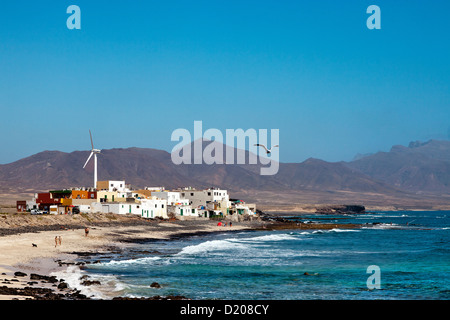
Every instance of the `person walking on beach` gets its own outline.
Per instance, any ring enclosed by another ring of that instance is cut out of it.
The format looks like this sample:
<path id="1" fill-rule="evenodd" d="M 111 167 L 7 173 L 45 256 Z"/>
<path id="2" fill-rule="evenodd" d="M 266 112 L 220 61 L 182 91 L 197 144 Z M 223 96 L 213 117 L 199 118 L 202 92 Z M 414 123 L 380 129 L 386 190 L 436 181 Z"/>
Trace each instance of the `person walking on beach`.
<path id="1" fill-rule="evenodd" d="M 89 233 L 89 229 L 87 226 L 85 229 L 85 236 L 87 237 Z"/>
<path id="2" fill-rule="evenodd" d="M 61 247 L 62 240 L 62 238 L 60 235 L 58 238 L 58 242 Z"/>
<path id="3" fill-rule="evenodd" d="M 58 238 L 59 237 L 55 236 L 55 248 L 58 244 Z"/>

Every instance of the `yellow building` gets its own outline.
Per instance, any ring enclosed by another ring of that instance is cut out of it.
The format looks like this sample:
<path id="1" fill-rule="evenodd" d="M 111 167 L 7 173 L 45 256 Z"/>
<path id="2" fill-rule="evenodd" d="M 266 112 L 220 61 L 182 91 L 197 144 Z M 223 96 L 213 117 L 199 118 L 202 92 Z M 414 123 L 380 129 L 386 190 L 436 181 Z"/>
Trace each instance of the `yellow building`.
<path id="1" fill-rule="evenodd" d="M 117 192 L 107 191 L 98 191 L 97 194 L 97 198 L 96 202 L 109 202 L 120 201 L 119 197 Z"/>

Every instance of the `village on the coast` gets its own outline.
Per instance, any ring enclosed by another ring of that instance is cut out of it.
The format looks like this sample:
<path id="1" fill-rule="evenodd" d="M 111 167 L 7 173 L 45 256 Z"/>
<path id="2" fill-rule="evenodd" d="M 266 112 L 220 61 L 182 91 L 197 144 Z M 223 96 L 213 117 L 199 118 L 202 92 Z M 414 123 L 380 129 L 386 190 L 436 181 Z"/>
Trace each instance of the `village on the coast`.
<path id="1" fill-rule="evenodd" d="M 97 156 L 102 151 L 95 148 L 91 131 L 89 130 L 92 150 L 83 167 L 83 170 L 92 159 L 94 166 L 94 187 L 82 187 L 54 190 L 42 193 L 36 193 L 32 199 L 16 201 L 17 212 L 29 212 L 33 214 L 51 214 L 55 215 L 66 214 L 111 213 L 125 215 L 130 214 L 152 219 L 177 219 L 181 220 L 194 219 L 227 218 L 238 222 L 243 217 L 253 216 L 257 210 L 255 204 L 247 204 L 241 199 L 230 199 L 227 189 L 211 188 L 199 190 L 192 187 L 185 187 L 173 190 L 167 190 L 163 187 L 146 187 L 142 189 L 133 189 L 130 184 L 126 184 L 125 180 L 114 180 L 98 181 L 98 165 Z"/>
<path id="2" fill-rule="evenodd" d="M 227 190 L 212 188 L 198 190 L 191 187 L 187 187 L 174 190 L 167 190 L 163 187 L 146 187 L 142 189 L 134 189 L 123 181 L 115 181 L 109 180 L 96 182 L 97 188 L 80 187 L 57 190 L 41 193 L 36 193 L 32 199 L 16 201 L 17 212 L 30 212 L 30 214 L 68 214 L 111 213 L 124 215 L 129 214 L 138 215 L 144 218 L 177 219 L 182 220 L 193 219 L 226 218 L 237 221 L 248 215 L 253 216 L 256 210 L 255 204 L 249 204 L 239 199 L 230 198 Z"/>

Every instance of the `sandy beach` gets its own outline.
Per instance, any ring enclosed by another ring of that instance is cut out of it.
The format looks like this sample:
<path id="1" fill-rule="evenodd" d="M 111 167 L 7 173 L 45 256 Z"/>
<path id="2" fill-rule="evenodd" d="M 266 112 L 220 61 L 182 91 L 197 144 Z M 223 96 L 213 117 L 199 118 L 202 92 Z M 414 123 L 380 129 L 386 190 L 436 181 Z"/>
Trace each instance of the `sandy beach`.
<path id="1" fill-rule="evenodd" d="M 38 275 L 48 276 L 52 273 L 67 267 L 67 263 L 62 265 L 57 261 L 75 261 L 81 253 L 106 253 L 112 250 L 119 250 L 133 247 L 136 242 L 154 239 L 168 239 L 202 233 L 236 231 L 255 227 L 255 223 L 245 222 L 235 223 L 231 226 L 217 226 L 217 221 L 204 220 L 188 221 L 150 221 L 142 219 L 129 218 L 128 222 L 123 224 L 118 221 L 102 226 L 102 222 L 92 220 L 85 225 L 89 227 L 89 232 L 86 236 L 84 227 L 58 226 L 52 225 L 47 227 L 55 230 L 18 233 L 0 236 L 0 287 L 15 288 L 23 289 L 28 287 L 53 289 L 59 292 L 57 288 L 58 281 L 31 281 Z M 21 295 L 5 294 L 0 294 L 0 300 L 23 299 L 29 299 L 33 297 L 23 295 L 23 291 Z M 20 231 L 20 227 L 16 226 L 7 230 Z M 70 217 L 60 217 L 63 224 Z M 45 229 L 44 225 L 38 226 L 33 226 L 38 229 Z M 55 241 L 55 237 L 61 237 L 61 243 Z M 25 218 L 38 220 L 38 217 L 29 217 Z M 67 288 L 59 290 L 67 293 Z M 49 217 L 54 220 L 59 217 Z"/>
<path id="2" fill-rule="evenodd" d="M 34 215 L 14 213 L 0 215 L 0 300 L 22 299 L 31 299 L 58 300 L 63 299 L 72 300 L 88 298 L 75 288 L 70 286 L 63 277 L 57 278 L 51 274 L 63 274 L 69 268 L 82 268 L 83 264 L 91 261 L 82 262 L 84 256 L 100 256 L 138 248 L 140 243 L 162 240 L 169 240 L 204 234 L 240 231 L 245 229 L 257 230 L 263 228 L 268 230 L 281 229 L 325 229 L 358 227 L 347 224 L 300 224 L 287 222 L 278 218 L 273 219 L 255 218 L 245 221 L 233 222 L 231 227 L 228 220 L 226 226 L 218 226 L 218 221 L 205 219 L 183 220 L 171 220 L 145 219 L 135 215 L 96 214 L 58 215 Z M 84 233 L 86 228 L 90 228 L 88 234 Z"/>

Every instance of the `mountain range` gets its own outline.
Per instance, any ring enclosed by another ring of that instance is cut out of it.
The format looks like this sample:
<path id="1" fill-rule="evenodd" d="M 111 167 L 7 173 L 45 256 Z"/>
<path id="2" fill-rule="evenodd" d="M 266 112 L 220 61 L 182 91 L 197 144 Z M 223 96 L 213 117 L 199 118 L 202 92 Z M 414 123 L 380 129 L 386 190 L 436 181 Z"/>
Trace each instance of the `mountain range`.
<path id="1" fill-rule="evenodd" d="M 362 195 L 372 195 L 373 201 L 385 199 L 433 200 L 434 204 L 450 204 L 450 141 L 431 140 L 426 142 L 412 142 L 407 146 L 393 146 L 389 152 L 380 152 L 359 157 L 349 162 L 329 162 L 312 158 L 300 163 L 279 163 L 279 172 L 272 176 L 261 176 L 258 169 L 263 165 L 219 164 L 209 165 L 205 164 L 179 165 L 173 164 L 170 153 L 162 150 L 146 148 L 107 149 L 102 151 L 98 159 L 98 180 L 125 180 L 134 187 L 163 186 L 167 189 L 190 186 L 198 188 L 215 187 L 227 189 L 239 195 L 243 194 L 255 201 L 264 201 L 256 196 L 250 196 L 264 192 L 294 194 L 291 201 L 296 201 L 296 195 L 318 194 L 320 199 L 332 199 L 339 200 L 341 195 L 352 195 L 342 198 L 361 202 L 365 199 Z M 69 153 L 57 151 L 44 151 L 11 163 L 0 165 L 0 185 L 4 188 L 34 191 L 83 186 L 88 187 L 93 185 L 93 165 L 92 161 L 83 169 L 83 165 L 91 151 L 76 151 Z M 203 141 L 203 145 L 217 142 Z M 251 155 L 246 150 L 246 156 Z"/>

